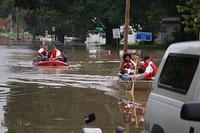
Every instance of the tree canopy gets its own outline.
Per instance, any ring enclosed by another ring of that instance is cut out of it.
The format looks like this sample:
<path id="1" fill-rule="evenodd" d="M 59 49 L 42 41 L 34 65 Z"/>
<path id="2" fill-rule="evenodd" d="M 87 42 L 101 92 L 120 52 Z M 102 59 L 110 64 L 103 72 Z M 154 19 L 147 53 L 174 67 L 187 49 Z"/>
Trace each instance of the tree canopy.
<path id="1" fill-rule="evenodd" d="M 182 15 L 183 19 L 182 24 L 184 24 L 184 30 L 189 33 L 199 33 L 200 31 L 200 9 L 199 11 L 200 7 L 200 0 L 190 0 L 186 1 L 184 4 L 180 5 L 177 5 L 178 10 Z"/>
<path id="2" fill-rule="evenodd" d="M 26 30 L 30 31 L 33 35 L 43 35 L 46 29 L 50 33 L 52 32 L 51 28 L 53 27 L 57 28 L 55 34 L 59 36 L 59 40 L 63 41 L 65 35 L 78 37 L 80 40 L 84 40 L 88 34 L 96 32 L 94 27 L 102 27 L 106 35 L 106 44 L 112 44 L 116 41 L 112 39 L 112 28 L 118 28 L 124 24 L 126 0 L 69 0 L 65 1 L 51 0 L 15 0 L 14 2 L 11 0 L 0 0 L 2 2 L 0 12 L 2 16 L 6 16 L 9 11 L 13 11 L 15 6 L 19 7 L 23 12 L 23 17 L 26 24 Z M 198 4 L 194 3 L 199 3 L 198 0 L 189 0 L 188 2 L 177 0 L 135 0 L 131 1 L 130 10 L 130 25 L 138 31 L 145 31 L 152 32 L 155 36 L 162 31 L 162 19 L 168 17 L 181 17 L 182 13 L 184 19 L 183 24 L 185 24 L 185 31 L 198 32 L 199 27 Z M 177 9 L 177 4 L 178 5 L 179 13 Z M 190 14 L 195 14 L 191 16 Z M 191 19 L 192 16 L 193 22 Z"/>
<path id="3" fill-rule="evenodd" d="M 14 7 L 14 1 L 12 0 L 0 0 L 0 4 L 1 2 L 0 7 L 0 18 L 7 18 L 9 14 L 11 14 L 16 11 L 15 10 L 13 7 Z"/>

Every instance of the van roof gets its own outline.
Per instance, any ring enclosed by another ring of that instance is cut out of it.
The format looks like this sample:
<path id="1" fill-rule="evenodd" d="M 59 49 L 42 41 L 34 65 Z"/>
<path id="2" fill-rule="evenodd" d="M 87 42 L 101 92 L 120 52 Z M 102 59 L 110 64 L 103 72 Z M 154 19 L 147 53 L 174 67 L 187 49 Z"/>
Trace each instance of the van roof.
<path id="1" fill-rule="evenodd" d="M 168 51 L 167 49 L 166 54 L 173 53 L 187 54 L 196 55 L 200 55 L 200 41 L 187 41 L 189 42 L 185 42 L 175 43 L 169 46 Z"/>

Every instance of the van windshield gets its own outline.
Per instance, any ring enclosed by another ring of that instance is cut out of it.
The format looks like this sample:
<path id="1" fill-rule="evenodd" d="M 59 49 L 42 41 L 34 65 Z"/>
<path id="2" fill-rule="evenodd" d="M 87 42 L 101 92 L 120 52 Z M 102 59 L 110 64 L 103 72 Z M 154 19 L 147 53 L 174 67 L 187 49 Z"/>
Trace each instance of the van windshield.
<path id="1" fill-rule="evenodd" d="M 191 55 L 175 54 L 169 54 L 162 70 L 161 74 L 159 78 L 158 86 L 168 90 L 180 93 L 185 94 L 188 92 L 190 85 L 192 81 L 198 65 L 199 61 L 199 56 L 195 55 Z"/>

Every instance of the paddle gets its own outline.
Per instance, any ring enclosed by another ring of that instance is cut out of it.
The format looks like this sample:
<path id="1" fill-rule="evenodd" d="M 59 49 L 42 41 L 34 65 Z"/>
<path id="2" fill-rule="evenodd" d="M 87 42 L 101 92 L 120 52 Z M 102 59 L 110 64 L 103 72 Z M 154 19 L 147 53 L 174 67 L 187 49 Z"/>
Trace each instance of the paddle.
<path id="1" fill-rule="evenodd" d="M 134 102 L 134 80 L 133 79 L 132 83 L 133 81 L 131 90 L 132 92 L 132 102 Z M 134 71 L 134 75 L 136 75 L 137 66 L 137 62 L 138 62 L 136 58 L 135 70 Z"/>
<path id="2" fill-rule="evenodd" d="M 132 82 L 132 90 L 131 88 L 132 94 L 132 101 L 134 102 L 135 101 L 134 96 L 134 79 Z M 133 111 L 135 118 L 135 122 L 137 125 L 137 116 L 135 106 Z M 136 59 L 135 69 L 134 74 L 135 75 L 136 75 L 137 65 L 138 60 Z"/>

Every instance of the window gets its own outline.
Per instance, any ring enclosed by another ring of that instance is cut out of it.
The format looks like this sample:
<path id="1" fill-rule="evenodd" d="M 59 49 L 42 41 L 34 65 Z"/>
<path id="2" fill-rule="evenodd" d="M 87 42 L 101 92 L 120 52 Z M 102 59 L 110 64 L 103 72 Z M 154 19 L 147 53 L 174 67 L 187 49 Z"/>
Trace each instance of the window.
<path id="1" fill-rule="evenodd" d="M 199 61 L 199 56 L 193 55 L 174 54 L 169 54 L 169 55 L 164 65 L 163 69 L 159 78 L 158 86 L 163 88 L 169 90 L 180 93 L 185 94 L 188 92 L 190 85 L 192 81 L 198 65 Z"/>

